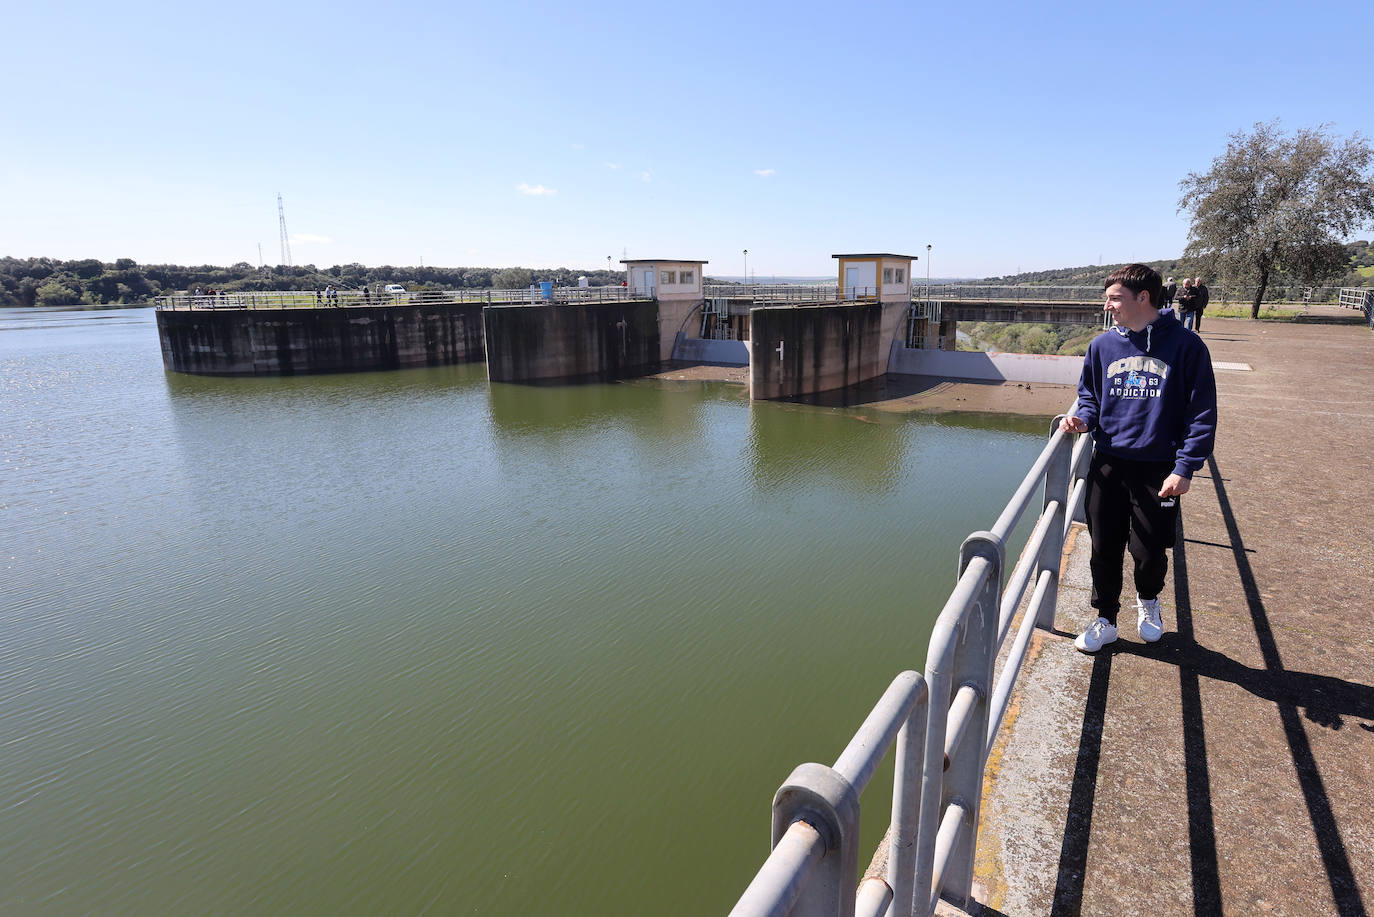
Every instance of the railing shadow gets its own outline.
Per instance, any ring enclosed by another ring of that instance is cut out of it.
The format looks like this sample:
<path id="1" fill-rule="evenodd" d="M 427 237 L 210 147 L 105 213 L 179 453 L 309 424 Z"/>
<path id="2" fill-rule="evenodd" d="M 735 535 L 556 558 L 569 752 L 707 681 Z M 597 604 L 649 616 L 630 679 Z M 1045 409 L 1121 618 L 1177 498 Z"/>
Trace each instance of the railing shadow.
<path id="1" fill-rule="evenodd" d="M 1340 917 L 1355 917 L 1366 912 L 1335 817 L 1299 713 L 1300 697 L 1305 697 L 1308 718 L 1337 729 L 1341 722 L 1339 714 L 1332 715 L 1328 699 L 1352 701 L 1346 712 L 1367 717 L 1374 711 L 1374 689 L 1323 676 L 1285 671 L 1268 617 L 1215 456 L 1208 460 L 1221 513 L 1232 545 L 1235 561 L 1264 663 L 1263 673 L 1240 666 L 1256 675 L 1250 680 L 1257 686 L 1272 689 L 1337 910 Z"/>
<path id="2" fill-rule="evenodd" d="M 1098 777 L 1102 737 L 1113 653 L 1100 652 L 1094 656 L 1092 673 L 1085 703 L 1078 753 L 1072 782 L 1051 913 L 1052 917 L 1075 917 L 1081 910 L 1084 879 Z"/>
<path id="3" fill-rule="evenodd" d="M 1084 709 L 1077 762 L 1073 778 L 1051 914 L 1076 915 L 1081 910 L 1111 666 L 1115 655 L 1136 655 L 1179 667 L 1190 856 L 1194 914 L 1211 915 L 1223 912 L 1200 686 L 1202 678 L 1232 683 L 1277 706 L 1339 917 L 1363 917 L 1367 914 L 1302 719 L 1330 729 L 1343 729 L 1347 717 L 1374 721 L 1374 687 L 1330 676 L 1285 670 L 1250 562 L 1226 489 L 1214 456 L 1208 463 L 1230 544 L 1217 546 L 1231 549 L 1264 661 L 1263 667 L 1250 667 L 1197 643 L 1193 627 L 1187 545 L 1194 542 L 1185 539 L 1180 516 L 1174 549 L 1174 578 L 1177 630 L 1151 645 L 1120 641 L 1095 657 Z M 1359 728 L 1374 732 L 1374 723 L 1360 722 Z"/>
<path id="4" fill-rule="evenodd" d="M 1194 913 L 1198 915 L 1222 914 L 1222 908 L 1215 829 L 1200 688 L 1200 676 L 1196 667 L 1180 663 L 1179 672 L 1185 770 L 1185 791 L 1188 814 L 1190 868 L 1193 893 Z M 1175 641 L 1181 644 L 1196 646 L 1193 626 L 1187 552 L 1182 512 L 1178 516 L 1173 554 L 1176 625 Z"/>

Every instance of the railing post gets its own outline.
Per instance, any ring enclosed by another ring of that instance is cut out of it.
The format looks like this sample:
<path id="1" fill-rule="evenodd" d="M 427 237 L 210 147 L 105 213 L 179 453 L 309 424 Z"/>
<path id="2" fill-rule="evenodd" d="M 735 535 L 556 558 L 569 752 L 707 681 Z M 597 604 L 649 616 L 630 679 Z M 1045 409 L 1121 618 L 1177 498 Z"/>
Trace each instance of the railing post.
<path id="1" fill-rule="evenodd" d="M 911 917 L 917 905 L 915 893 L 918 867 L 919 822 L 927 725 L 929 713 L 929 689 L 924 685 L 924 700 L 913 703 L 906 720 L 898 735 L 896 748 L 890 844 L 887 880 L 893 894 L 892 917 Z M 929 895 L 929 876 L 921 893 L 921 907 Z"/>
<path id="2" fill-rule="evenodd" d="M 1035 626 L 1048 630 L 1053 628 L 1057 602 L 1058 580 L 1064 541 L 1065 516 L 1069 498 L 1071 478 L 1071 461 L 1074 444 L 1073 437 L 1066 433 L 1060 439 L 1051 456 L 1046 468 L 1042 510 L 1056 504 L 1052 521 L 1039 553 L 1034 579 L 1038 582 L 1040 571 L 1051 570 L 1051 579 L 1046 591 L 1046 597 L 1039 611 Z M 1054 437 L 1064 415 L 1058 415 L 1052 422 L 1049 436 Z"/>
<path id="3" fill-rule="evenodd" d="M 775 794 L 772 815 L 772 845 L 777 846 L 795 820 L 804 820 L 818 831 L 825 843 L 825 853 L 790 913 L 794 917 L 853 917 L 858 876 L 859 823 L 860 809 L 858 795 L 851 784 L 834 769 L 817 763 L 799 765 Z"/>
<path id="4" fill-rule="evenodd" d="M 950 804 L 961 804 L 969 814 L 969 822 L 961 833 L 943 875 L 943 887 L 934 891 L 959 907 L 967 907 L 971 893 L 985 758 L 983 737 L 987 733 L 999 619 L 1005 552 L 1003 541 L 992 532 L 980 531 L 969 535 L 959 549 L 959 576 L 976 557 L 986 559 L 990 569 L 965 620 L 960 638 L 955 645 L 951 687 L 956 691 L 967 684 L 979 693 L 964 734 L 973 738 L 961 741 L 951 754 L 939 811 L 943 813 Z M 937 703 L 948 705 L 947 697 L 932 698 L 932 709 Z"/>

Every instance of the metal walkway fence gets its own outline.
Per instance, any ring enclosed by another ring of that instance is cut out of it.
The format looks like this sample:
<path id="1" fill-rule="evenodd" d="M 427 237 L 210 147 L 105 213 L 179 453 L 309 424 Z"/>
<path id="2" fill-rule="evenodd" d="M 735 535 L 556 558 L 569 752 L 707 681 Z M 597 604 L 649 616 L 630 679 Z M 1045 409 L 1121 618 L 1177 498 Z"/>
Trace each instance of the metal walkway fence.
<path id="1" fill-rule="evenodd" d="M 1339 291 L 1338 306 L 1350 308 L 1362 311 L 1371 328 L 1374 329 L 1374 289 L 1366 288 L 1343 288 Z"/>
<path id="2" fill-rule="evenodd" d="M 245 310 L 268 309 L 343 308 L 376 306 L 472 303 L 511 305 L 524 304 L 624 302 L 652 298 L 652 293 L 648 294 L 621 286 L 599 287 L 568 287 L 546 288 L 536 286 L 526 289 L 504 290 L 480 290 L 474 289 L 386 293 L 358 290 L 337 290 L 329 293 L 324 290 L 240 292 L 207 294 L 182 293 L 156 298 L 153 303 L 158 310 Z"/>
<path id="3" fill-rule="evenodd" d="M 842 296 L 836 283 L 815 284 L 704 284 L 703 295 L 706 299 L 748 300 L 760 304 L 807 304 L 834 303 L 842 301 L 876 301 L 878 291 L 874 286 L 848 287 Z"/>
<path id="4" fill-rule="evenodd" d="M 911 295 L 913 300 L 1017 302 L 1088 302 L 1102 303 L 1103 291 L 1101 285 L 1081 286 L 985 285 L 981 284 L 929 284 L 914 281 Z"/>
<path id="5" fill-rule="evenodd" d="M 1059 433 L 1057 417 L 1049 441 L 991 529 L 970 534 L 959 549 L 957 581 L 932 631 L 923 675 L 911 670 L 899 673 L 833 766 L 811 763 L 798 766 L 775 794 L 772 810 L 772 852 L 731 912 L 732 917 L 930 915 L 941 897 L 965 907 L 970 897 L 984 771 L 1035 628 L 1053 626 L 1062 549 L 1069 525 L 1082 514 L 1085 473 L 1091 453 L 1091 438 Z M 858 883 L 860 798 L 881 761 L 895 746 L 896 756 L 887 873 Z M 1041 509 L 1016 568 L 1004 577 L 1007 541 L 1038 493 Z M 1031 581 L 1035 588 L 996 681 L 993 668 Z"/>

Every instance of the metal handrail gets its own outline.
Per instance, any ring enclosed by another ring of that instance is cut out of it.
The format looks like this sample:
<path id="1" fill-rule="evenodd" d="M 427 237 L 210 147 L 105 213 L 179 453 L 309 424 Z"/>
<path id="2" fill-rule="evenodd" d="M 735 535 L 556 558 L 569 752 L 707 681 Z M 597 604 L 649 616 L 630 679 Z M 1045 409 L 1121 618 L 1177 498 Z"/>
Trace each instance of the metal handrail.
<path id="1" fill-rule="evenodd" d="M 1101 303 L 1102 295 L 1102 286 L 1055 286 L 1005 285 L 933 283 L 913 282 L 911 296 L 913 302 L 930 300 L 963 301 L 1072 302 Z"/>
<path id="2" fill-rule="evenodd" d="M 1022 284 L 1002 285 L 968 282 L 926 284 L 923 280 L 912 279 L 912 301 L 931 299 L 974 301 L 1076 302 L 1102 302 L 1102 285 L 1052 285 Z M 1339 300 L 1341 290 L 1334 287 L 1300 287 L 1278 284 L 1267 288 L 1264 301 L 1273 304 L 1335 303 Z M 1251 302 L 1256 288 L 1219 284 L 1209 286 L 1210 302 L 1221 304 L 1229 302 Z"/>
<path id="3" fill-rule="evenodd" d="M 919 776 L 927 724 L 929 696 L 924 678 L 917 672 L 907 670 L 896 677 L 832 767 L 807 763 L 797 767 L 775 796 L 773 806 L 774 849 L 732 910 L 731 917 L 757 917 L 761 915 L 855 913 L 859 833 L 859 799 L 886 754 L 896 745 L 896 757 L 892 809 L 893 850 L 886 881 L 891 897 L 868 890 L 864 898 L 885 908 L 890 900 L 912 902 L 915 846 L 920 816 Z"/>
<path id="4" fill-rule="evenodd" d="M 1091 439 L 1059 432 L 1056 417 L 1048 441 L 991 529 L 969 535 L 959 550 L 959 577 L 931 632 L 924 678 L 913 671 L 900 674 L 832 769 L 815 764 L 798 767 L 774 798 L 773 851 L 730 914 L 734 917 L 766 915 L 930 915 L 942 896 L 961 906 L 969 901 L 985 766 L 1036 627 L 1052 628 L 1058 597 L 1058 576 L 1065 537 L 1072 522 L 1082 518 L 1085 473 L 1092 453 Z M 904 716 L 897 771 L 886 881 L 870 878 L 858 884 L 851 841 L 857 842 L 858 798 Z M 1038 492 L 1042 508 L 1014 570 L 1003 580 L 1006 543 Z M 1030 581 L 1037 584 L 995 685 L 995 661 Z M 914 835 L 910 833 L 908 793 L 919 780 L 920 800 Z M 920 739 L 912 720 L 918 706 L 927 714 Z M 796 806 L 799 796 L 810 806 Z"/>
<path id="5" fill-rule="evenodd" d="M 182 292 L 156 298 L 154 304 L 157 310 L 181 311 L 190 310 L 227 310 L 345 308 L 381 306 L 453 304 L 458 303 L 516 305 L 620 302 L 645 298 L 645 293 L 622 286 L 596 287 L 555 287 L 547 291 L 537 285 L 526 289 L 470 289 L 389 293 L 366 290 L 334 290 L 331 294 L 324 289 L 301 291 L 250 291 L 207 293 Z"/>
<path id="6" fill-rule="evenodd" d="M 812 284 L 762 284 L 752 283 L 730 284 L 715 283 L 703 285 L 703 296 L 710 298 L 745 299 L 790 301 L 810 296 L 823 297 L 832 301 L 836 294 L 837 284 L 833 282 L 823 282 Z"/>
<path id="7" fill-rule="evenodd" d="M 853 302 L 876 301 L 879 297 L 880 290 L 877 286 L 845 287 L 842 292 L 836 283 L 814 284 L 707 284 L 703 286 L 703 296 L 707 299 L 747 300 L 757 304 L 827 304 L 841 302 Z"/>

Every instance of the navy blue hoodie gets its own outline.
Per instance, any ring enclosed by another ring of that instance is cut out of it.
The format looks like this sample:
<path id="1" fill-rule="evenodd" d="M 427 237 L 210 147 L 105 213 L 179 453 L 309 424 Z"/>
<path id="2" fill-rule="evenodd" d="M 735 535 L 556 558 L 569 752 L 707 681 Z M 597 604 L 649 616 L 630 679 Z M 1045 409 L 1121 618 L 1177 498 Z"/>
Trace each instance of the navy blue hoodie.
<path id="1" fill-rule="evenodd" d="M 1205 463 L 1213 448 L 1217 418 L 1216 389 L 1209 351 L 1198 335 L 1182 327 L 1171 311 L 1165 311 L 1140 333 L 1119 326 L 1102 333 L 1089 344 L 1078 389 L 1077 416 L 1087 424 L 1099 451 L 1134 461 L 1173 461 L 1175 474 L 1188 478 Z"/>

